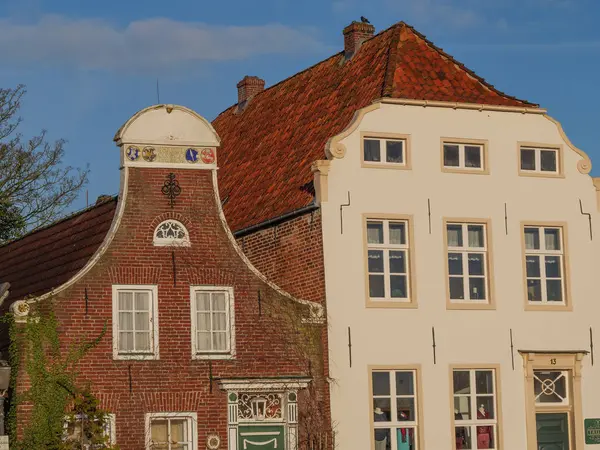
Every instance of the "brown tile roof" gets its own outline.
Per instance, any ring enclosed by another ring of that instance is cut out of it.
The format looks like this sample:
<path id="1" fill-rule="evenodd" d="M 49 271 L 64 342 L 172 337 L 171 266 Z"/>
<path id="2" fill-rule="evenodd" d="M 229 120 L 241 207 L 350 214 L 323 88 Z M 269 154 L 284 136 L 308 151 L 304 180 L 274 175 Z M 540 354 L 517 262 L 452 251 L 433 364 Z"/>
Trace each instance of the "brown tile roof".
<path id="1" fill-rule="evenodd" d="M 102 243 L 110 227 L 116 209 L 117 201 L 116 197 L 111 197 L 103 202 L 64 218 L 53 224 L 35 231 L 19 239 L 0 247 L 0 282 L 7 282 L 11 284 L 9 296 L 1 309 L 5 310 L 10 301 L 30 295 L 41 295 L 66 282 L 85 265 Z"/>
<path id="2" fill-rule="evenodd" d="M 219 182 L 222 199 L 228 199 L 224 207 L 226 216 L 231 228 L 236 231 L 301 208 L 310 204 L 314 196 L 310 166 L 316 160 L 325 158 L 324 150 L 327 140 L 342 131 L 350 122 L 355 111 L 382 97 L 473 103 L 522 107 L 534 107 L 538 105 L 503 94 L 406 24 L 401 22 L 366 41 L 350 61 L 344 61 L 343 51 L 269 88 L 252 98 L 240 114 L 235 105 L 221 113 L 212 123 L 223 142 L 219 151 Z"/>

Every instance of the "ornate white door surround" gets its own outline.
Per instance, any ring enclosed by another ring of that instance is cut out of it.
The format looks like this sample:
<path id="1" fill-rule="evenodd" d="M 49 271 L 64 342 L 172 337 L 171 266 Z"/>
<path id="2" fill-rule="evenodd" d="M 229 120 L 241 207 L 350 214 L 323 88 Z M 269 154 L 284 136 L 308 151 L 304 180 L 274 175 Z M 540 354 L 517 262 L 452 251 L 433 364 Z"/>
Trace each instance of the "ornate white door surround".
<path id="1" fill-rule="evenodd" d="M 287 450 L 297 450 L 297 433 L 298 423 L 297 400 L 297 390 L 306 388 L 311 379 L 305 378 L 278 378 L 274 379 L 221 379 L 220 388 L 228 392 L 228 450 L 250 450 L 256 448 Z"/>

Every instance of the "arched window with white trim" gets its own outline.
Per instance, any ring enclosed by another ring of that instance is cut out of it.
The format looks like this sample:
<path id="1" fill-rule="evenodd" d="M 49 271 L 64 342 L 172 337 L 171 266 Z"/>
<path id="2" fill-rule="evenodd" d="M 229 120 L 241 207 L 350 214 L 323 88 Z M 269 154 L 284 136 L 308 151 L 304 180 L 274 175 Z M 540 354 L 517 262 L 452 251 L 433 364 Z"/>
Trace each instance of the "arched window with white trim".
<path id="1" fill-rule="evenodd" d="M 155 246 L 190 246 L 189 234 L 186 228 L 181 222 L 171 219 L 164 221 L 157 226 L 154 232 L 153 242 Z"/>

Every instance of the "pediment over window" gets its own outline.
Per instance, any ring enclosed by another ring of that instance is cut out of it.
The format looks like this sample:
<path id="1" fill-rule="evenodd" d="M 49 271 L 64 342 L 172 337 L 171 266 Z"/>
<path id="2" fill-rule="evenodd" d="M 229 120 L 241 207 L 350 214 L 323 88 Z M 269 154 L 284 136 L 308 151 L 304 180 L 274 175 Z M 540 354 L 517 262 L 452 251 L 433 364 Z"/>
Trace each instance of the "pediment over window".
<path id="1" fill-rule="evenodd" d="M 191 246 L 188 231 L 186 228 L 181 222 L 170 219 L 160 223 L 156 228 L 154 232 L 153 244 L 156 246 Z"/>

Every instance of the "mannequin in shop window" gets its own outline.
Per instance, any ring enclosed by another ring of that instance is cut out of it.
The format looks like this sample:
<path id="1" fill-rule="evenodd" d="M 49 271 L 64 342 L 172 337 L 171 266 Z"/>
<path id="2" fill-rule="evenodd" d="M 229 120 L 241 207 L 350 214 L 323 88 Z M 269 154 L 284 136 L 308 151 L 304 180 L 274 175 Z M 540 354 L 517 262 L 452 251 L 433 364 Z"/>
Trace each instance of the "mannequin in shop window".
<path id="1" fill-rule="evenodd" d="M 467 428 L 461 427 L 455 427 L 455 435 L 456 449 L 461 450 L 467 446 L 470 441 L 470 438 L 467 432 Z M 455 408 L 454 412 L 455 420 L 463 420 L 464 418 L 462 414 L 457 410 Z"/>
<path id="2" fill-rule="evenodd" d="M 492 427 L 488 426 L 477 426 L 477 449 L 489 449 L 491 440 Z M 482 420 L 489 419 L 489 412 L 485 408 L 484 404 L 481 404 L 477 411 L 477 419 Z"/>
<path id="3" fill-rule="evenodd" d="M 375 429 L 375 450 L 388 450 L 388 429 Z M 389 421 L 385 414 L 379 406 L 374 409 L 374 422 L 385 422 Z"/>
<path id="4" fill-rule="evenodd" d="M 414 434 L 414 429 L 410 428 L 399 428 L 397 431 L 397 450 L 413 450 Z M 404 410 L 399 412 L 399 421 L 408 421 L 410 417 L 410 411 Z"/>

